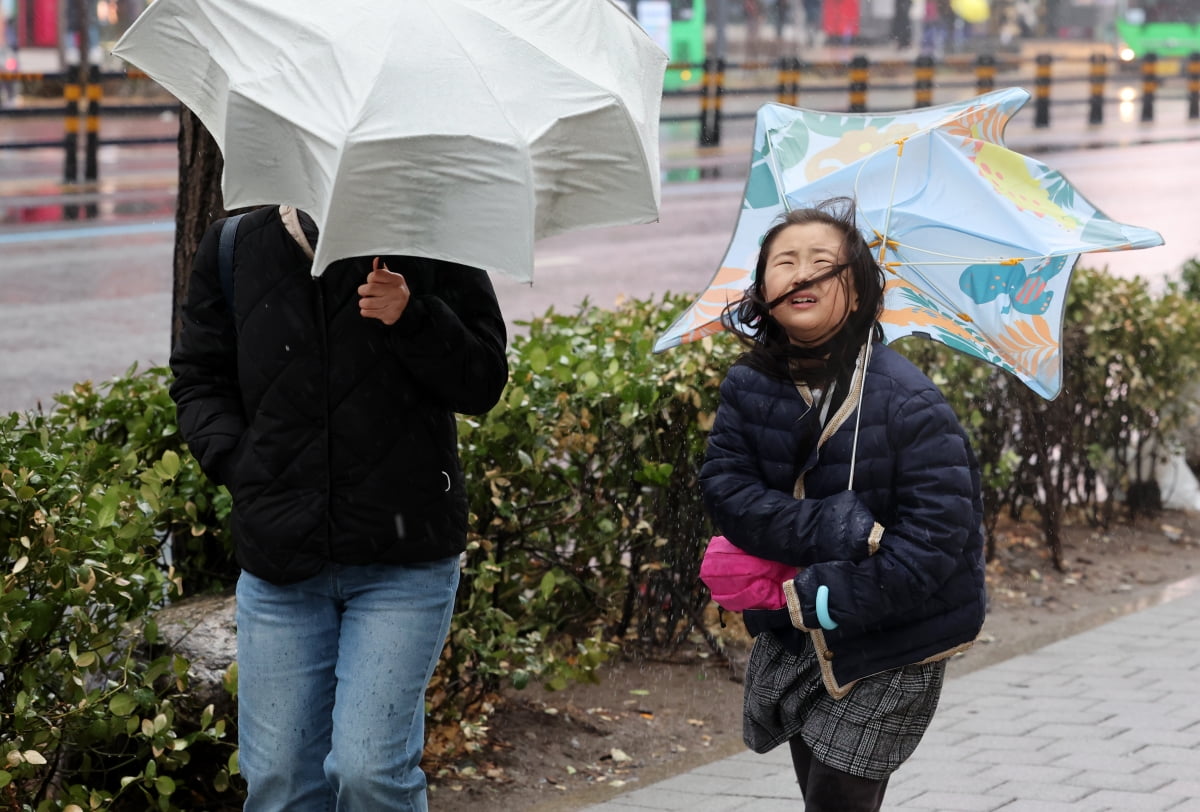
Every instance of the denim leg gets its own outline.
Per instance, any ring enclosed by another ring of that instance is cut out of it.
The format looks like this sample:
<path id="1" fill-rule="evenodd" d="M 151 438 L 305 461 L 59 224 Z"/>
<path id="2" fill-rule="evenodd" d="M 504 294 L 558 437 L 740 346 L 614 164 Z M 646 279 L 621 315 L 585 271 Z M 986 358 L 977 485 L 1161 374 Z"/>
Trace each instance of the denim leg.
<path id="1" fill-rule="evenodd" d="M 329 577 L 326 573 L 298 584 L 276 586 L 243 571 L 237 583 L 238 717 L 240 770 L 249 787 L 244 812 L 327 812 L 334 808 L 334 794 L 320 766 L 331 746 L 335 675 L 339 635 L 339 610 L 329 593 Z"/>
<path id="2" fill-rule="evenodd" d="M 448 632 L 459 576 L 459 560 L 455 558 L 404 566 L 338 567 L 337 577 L 344 604 L 337 664 L 337 686 L 332 747 L 325 761 L 325 773 L 336 790 L 338 812 L 427 812 L 426 781 L 420 765 L 424 744 L 425 689 L 442 650 Z"/>

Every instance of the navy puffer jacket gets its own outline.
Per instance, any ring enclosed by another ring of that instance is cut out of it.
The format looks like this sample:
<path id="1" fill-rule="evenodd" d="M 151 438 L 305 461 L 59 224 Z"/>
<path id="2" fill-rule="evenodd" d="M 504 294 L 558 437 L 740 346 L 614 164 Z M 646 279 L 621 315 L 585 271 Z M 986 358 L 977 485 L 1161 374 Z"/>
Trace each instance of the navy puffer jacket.
<path id="1" fill-rule="evenodd" d="M 217 272 L 218 222 L 204 236 L 194 263 L 180 339 L 171 355 L 180 430 L 208 477 L 229 487 L 234 504 L 231 522 L 239 565 L 256 576 L 280 584 L 315 576 L 329 561 L 346 564 L 400 564 L 456 556 L 466 545 L 467 499 L 459 461 L 455 413 L 483 414 L 496 403 L 507 381 L 506 329 L 487 273 L 452 263 L 412 257 L 384 257 L 390 270 L 403 274 L 412 296 L 402 317 L 391 326 L 360 316 L 357 289 L 371 270 L 371 257 L 337 260 L 318 278 L 311 277 L 311 261 L 284 225 L 277 207 L 249 213 L 238 226 L 234 268 L 234 313 L 232 319 Z"/>
<path id="2" fill-rule="evenodd" d="M 751 632 L 768 628 L 797 653 L 811 631 L 831 693 L 844 694 L 854 680 L 893 668 L 944 657 L 971 644 L 981 628 L 986 610 L 980 470 L 964 430 L 934 384 L 911 363 L 885 345 L 874 345 L 861 398 L 861 416 L 855 415 L 857 393 L 852 391 L 822 429 L 818 412 L 795 384 L 766 375 L 745 364 L 735 364 L 721 386 L 721 400 L 700 478 L 706 505 L 719 530 L 735 544 L 754 555 L 803 568 L 789 588 L 791 612 L 744 614 Z M 829 588 L 829 613 L 839 628 L 821 631 L 815 612 L 815 593 L 821 584 Z M 847 493 L 857 421 L 858 436 L 852 495 Z M 811 439 L 823 431 L 823 443 Z"/>

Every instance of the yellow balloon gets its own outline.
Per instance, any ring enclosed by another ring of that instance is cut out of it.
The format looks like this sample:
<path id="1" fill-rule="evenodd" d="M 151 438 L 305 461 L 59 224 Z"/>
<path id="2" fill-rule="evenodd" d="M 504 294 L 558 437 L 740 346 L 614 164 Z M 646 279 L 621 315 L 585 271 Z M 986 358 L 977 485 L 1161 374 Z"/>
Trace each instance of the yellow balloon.
<path id="1" fill-rule="evenodd" d="M 990 10 L 988 0 L 951 0 L 951 8 L 960 18 L 969 23 L 980 23 L 986 21 L 990 15 Z"/>

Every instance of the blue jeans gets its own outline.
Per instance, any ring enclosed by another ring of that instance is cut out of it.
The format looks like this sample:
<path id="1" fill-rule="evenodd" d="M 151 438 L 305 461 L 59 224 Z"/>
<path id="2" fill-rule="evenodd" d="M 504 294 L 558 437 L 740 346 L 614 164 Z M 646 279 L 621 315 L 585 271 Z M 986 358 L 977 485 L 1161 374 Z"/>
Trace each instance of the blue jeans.
<path id="1" fill-rule="evenodd" d="M 241 772 L 249 787 L 244 812 L 400 812 L 427 812 L 426 777 L 419 767 L 424 747 L 424 692 L 446 639 L 459 578 L 458 557 L 405 566 L 330 566 L 321 574 L 300 583 L 277 586 L 243 571 L 237 583 L 238 719 Z"/>

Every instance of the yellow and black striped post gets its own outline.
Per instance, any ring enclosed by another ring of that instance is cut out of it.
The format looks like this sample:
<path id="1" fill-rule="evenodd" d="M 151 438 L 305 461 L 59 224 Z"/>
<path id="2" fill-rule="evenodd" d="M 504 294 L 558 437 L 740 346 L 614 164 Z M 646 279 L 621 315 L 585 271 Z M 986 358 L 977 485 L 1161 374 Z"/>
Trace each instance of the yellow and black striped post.
<path id="1" fill-rule="evenodd" d="M 1105 84 L 1107 77 L 1107 56 L 1102 53 L 1092 53 L 1089 59 L 1089 110 L 1088 123 L 1094 125 L 1103 124 Z"/>
<path id="2" fill-rule="evenodd" d="M 712 138 L 711 145 L 716 146 L 720 144 L 721 132 L 721 124 L 725 77 L 726 63 L 724 57 L 719 57 L 716 61 L 716 69 L 713 88 L 711 124 L 710 132 Z"/>
<path id="3" fill-rule="evenodd" d="M 849 113 L 867 113 L 867 97 L 869 78 L 869 63 L 867 57 L 863 55 L 857 55 L 851 60 L 849 72 Z"/>
<path id="4" fill-rule="evenodd" d="M 1187 72 L 1188 120 L 1200 119 L 1200 52 L 1193 52 L 1188 57 Z"/>
<path id="5" fill-rule="evenodd" d="M 1036 55 L 1035 64 L 1035 127 L 1040 128 L 1049 127 L 1050 121 L 1049 111 L 1050 101 L 1052 55 L 1044 53 Z"/>
<path id="6" fill-rule="evenodd" d="M 982 94 L 990 92 L 995 89 L 996 67 L 995 57 L 990 54 L 979 54 L 976 61 L 975 69 L 977 93 Z"/>
<path id="7" fill-rule="evenodd" d="M 794 57 L 779 57 L 779 84 L 777 98 L 778 103 L 796 107 L 798 100 L 800 65 L 799 59 Z"/>
<path id="8" fill-rule="evenodd" d="M 85 95 L 87 100 L 86 123 L 84 180 L 89 182 L 98 180 L 98 157 L 100 114 L 100 106 L 103 90 L 100 80 L 100 69 L 98 65 L 90 65 L 87 72 L 87 83 L 85 89 Z"/>
<path id="9" fill-rule="evenodd" d="M 1142 81 L 1142 107 L 1140 121 L 1145 122 L 1154 122 L 1154 112 L 1155 98 L 1158 85 L 1157 68 L 1157 53 L 1147 53 L 1144 57 L 1141 67 Z"/>
<path id="10" fill-rule="evenodd" d="M 65 101 L 64 124 L 64 183 L 72 184 L 78 182 L 78 143 L 81 88 L 79 81 L 80 77 L 80 70 L 78 66 L 71 66 L 66 73 L 63 92 Z"/>
<path id="11" fill-rule="evenodd" d="M 914 107 L 919 108 L 932 106 L 933 98 L 934 61 L 932 56 L 928 54 L 921 54 L 916 59 L 914 69 Z"/>

